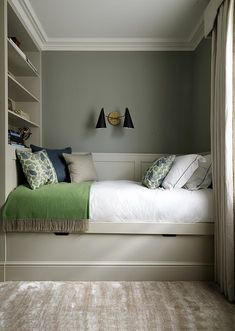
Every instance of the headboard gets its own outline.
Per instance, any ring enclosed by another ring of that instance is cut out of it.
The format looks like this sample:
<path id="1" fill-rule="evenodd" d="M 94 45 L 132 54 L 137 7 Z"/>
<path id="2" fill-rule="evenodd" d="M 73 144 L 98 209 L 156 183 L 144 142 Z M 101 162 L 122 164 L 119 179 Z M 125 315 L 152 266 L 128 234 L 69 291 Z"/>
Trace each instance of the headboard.
<path id="1" fill-rule="evenodd" d="M 140 181 L 144 172 L 153 162 L 163 154 L 145 154 L 123 153 L 93 153 L 93 158 L 98 177 L 99 180 L 118 180 L 123 179 L 136 181 Z"/>
<path id="2" fill-rule="evenodd" d="M 95 166 L 99 180 L 117 180 L 124 179 L 129 180 L 140 181 L 144 172 L 152 163 L 156 159 L 163 155 L 161 154 L 145 154 L 123 153 L 92 153 Z M 7 184 L 7 194 L 22 182 L 21 172 L 19 168 L 19 165 L 16 159 L 15 150 L 9 145 L 8 154 Z M 73 154 L 79 154 L 78 152 Z"/>

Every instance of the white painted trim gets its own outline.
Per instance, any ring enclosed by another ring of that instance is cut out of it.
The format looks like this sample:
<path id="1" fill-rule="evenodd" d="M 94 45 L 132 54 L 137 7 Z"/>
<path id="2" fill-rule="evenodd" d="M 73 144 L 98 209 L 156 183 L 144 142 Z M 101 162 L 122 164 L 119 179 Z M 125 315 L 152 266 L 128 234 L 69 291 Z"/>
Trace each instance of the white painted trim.
<path id="1" fill-rule="evenodd" d="M 213 263 L 194 262 L 182 261 L 184 262 L 170 261 L 161 261 L 157 262 L 153 261 L 101 261 L 83 261 L 79 262 L 75 261 L 42 261 L 38 262 L 32 261 L 10 261 L 5 264 L 6 267 L 11 266 L 24 266 L 22 267 L 35 266 L 39 267 L 42 266 L 53 266 L 51 267 L 59 266 L 57 267 L 64 266 L 68 267 L 73 266 L 100 266 L 98 267 L 107 266 L 126 266 L 130 267 L 141 266 L 149 267 L 154 266 L 152 267 L 159 266 L 213 266 Z"/>
<path id="2" fill-rule="evenodd" d="M 6 281 L 5 280 L 5 268 L 6 264 L 5 261 L 0 261 L 0 282 Z"/>
<path id="3" fill-rule="evenodd" d="M 42 42 L 42 43 L 47 42 L 48 39 L 44 29 L 36 14 L 31 5 L 29 0 L 21 0 L 22 6 L 26 14 L 32 25 L 39 37 Z"/>
<path id="4" fill-rule="evenodd" d="M 197 46 L 203 37 L 203 23 L 202 18 L 193 30 L 189 37 L 184 39 L 170 39 L 148 38 L 49 38 L 42 26 L 34 10 L 31 5 L 29 0 L 23 0 L 19 1 L 15 0 L 9 0 L 12 6 L 19 15 L 32 36 L 42 50 L 47 51 L 123 51 L 193 51 Z"/>
<path id="5" fill-rule="evenodd" d="M 43 50 L 52 51 L 52 50 L 73 51 L 191 51 L 192 47 L 191 43 L 186 40 L 182 39 L 166 39 L 144 38 L 48 38 L 48 40 L 43 46 Z"/>
<path id="6" fill-rule="evenodd" d="M 0 282 L 4 282 L 5 280 L 5 270 L 4 266 L 0 265 Z"/>
<path id="7" fill-rule="evenodd" d="M 206 235 L 206 236 L 214 234 L 214 223 L 196 223 L 192 224 L 182 223 L 158 222 L 160 223 L 152 222 L 141 222 L 137 220 L 132 222 L 111 222 L 109 221 L 105 222 L 89 221 L 89 230 L 85 233 L 94 234 L 131 234 L 138 234 L 142 235 L 146 234 L 155 235 Z"/>
<path id="8" fill-rule="evenodd" d="M 190 36 L 189 39 L 190 45 L 191 43 L 192 50 L 195 50 L 203 38 L 204 36 L 204 23 L 203 18 L 201 18 L 195 27 Z"/>
<path id="9" fill-rule="evenodd" d="M 47 265 L 41 266 L 32 265 L 26 266 L 13 266 L 6 266 L 6 280 L 9 281 L 66 281 L 141 281 L 180 281 L 184 280 L 197 281 L 213 280 L 213 265 L 155 265 L 149 266 L 143 265 L 131 266 L 132 265 L 121 266 L 115 265 L 91 266 L 93 265 L 85 266 L 66 266 L 68 265 L 60 266 Z"/>

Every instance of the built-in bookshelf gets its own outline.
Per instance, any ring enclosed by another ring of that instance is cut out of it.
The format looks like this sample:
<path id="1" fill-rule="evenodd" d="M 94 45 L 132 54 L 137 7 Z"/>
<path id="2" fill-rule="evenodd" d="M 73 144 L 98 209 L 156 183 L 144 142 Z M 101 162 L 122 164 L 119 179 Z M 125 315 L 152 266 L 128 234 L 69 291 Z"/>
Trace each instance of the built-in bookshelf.
<path id="1" fill-rule="evenodd" d="M 22 128 L 29 128 L 32 133 L 30 137 L 26 142 L 27 147 L 31 143 L 37 145 L 41 145 L 41 51 L 28 30 L 27 30 L 18 13 L 15 12 L 14 6 L 10 0 L 1 0 L 0 3 L 0 153 L 0 207 L 5 200 L 9 192 L 9 183 L 11 179 L 8 177 L 9 160 L 14 155 L 16 146 L 10 143 L 8 139 L 8 131 L 20 132 Z M 23 146 L 18 148 L 25 148 Z"/>
<path id="2" fill-rule="evenodd" d="M 7 5 L 7 35 L 5 36 L 7 45 L 7 60 L 8 64 L 7 69 L 8 93 L 8 101 L 9 99 L 7 110 L 8 126 L 7 130 L 11 129 L 16 131 L 23 127 L 30 128 L 32 134 L 29 141 L 25 142 L 28 143 L 40 144 L 41 138 L 41 52 L 31 36 L 29 31 L 27 31 L 12 7 L 10 1 L 6 1 Z"/>

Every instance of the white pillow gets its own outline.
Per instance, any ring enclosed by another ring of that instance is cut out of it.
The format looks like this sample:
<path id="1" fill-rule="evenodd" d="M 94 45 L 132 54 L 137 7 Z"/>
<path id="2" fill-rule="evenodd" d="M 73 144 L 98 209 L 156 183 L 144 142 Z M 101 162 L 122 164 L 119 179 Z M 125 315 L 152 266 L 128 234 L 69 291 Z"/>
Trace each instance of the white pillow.
<path id="1" fill-rule="evenodd" d="M 198 167 L 199 165 L 198 161 L 200 157 L 200 155 L 194 154 L 188 154 L 190 155 L 186 155 L 178 156 L 176 157 L 172 167 L 171 169 L 165 178 L 162 184 L 162 186 L 166 189 L 178 188 L 182 188 L 186 183 Z"/>
<path id="2" fill-rule="evenodd" d="M 199 166 L 198 168 L 193 174 L 187 182 L 184 187 L 187 189 L 192 190 L 197 190 L 205 188 L 207 188 L 211 185 L 212 181 L 212 165 L 211 156 L 209 153 L 208 155 L 202 156 L 199 159 Z"/>
<path id="3" fill-rule="evenodd" d="M 79 183 L 85 181 L 92 181 L 97 180 L 97 176 L 94 165 L 92 155 L 91 153 L 87 154 L 67 154 L 63 153 L 63 156 L 67 164 L 69 171 L 72 184 L 73 183 Z"/>

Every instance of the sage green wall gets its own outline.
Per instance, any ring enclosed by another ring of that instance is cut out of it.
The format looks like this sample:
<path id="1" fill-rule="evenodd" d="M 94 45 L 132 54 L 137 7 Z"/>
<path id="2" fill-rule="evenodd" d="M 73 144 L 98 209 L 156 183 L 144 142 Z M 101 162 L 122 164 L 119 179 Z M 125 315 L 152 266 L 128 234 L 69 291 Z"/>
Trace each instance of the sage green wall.
<path id="1" fill-rule="evenodd" d="M 192 149 L 196 152 L 210 151 L 210 98 L 211 94 L 210 90 L 211 80 L 211 39 L 203 39 L 202 41 L 193 53 L 193 87 L 192 110 Z"/>
<path id="2" fill-rule="evenodd" d="M 193 56 L 192 52 L 80 52 L 48 51 L 43 53 L 43 142 L 45 146 L 53 148 L 72 145 L 73 151 L 112 152 L 161 153 L 184 153 L 191 152 L 192 90 Z M 94 129 L 101 107 L 105 108 L 106 113 L 117 110 L 122 112 L 128 106 L 136 129 L 127 129 L 120 127 L 113 127 L 107 124 L 107 129 Z"/>

